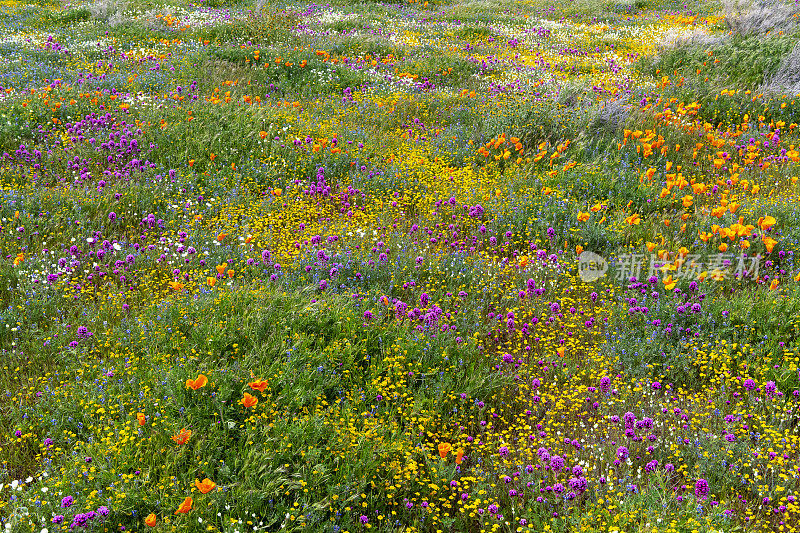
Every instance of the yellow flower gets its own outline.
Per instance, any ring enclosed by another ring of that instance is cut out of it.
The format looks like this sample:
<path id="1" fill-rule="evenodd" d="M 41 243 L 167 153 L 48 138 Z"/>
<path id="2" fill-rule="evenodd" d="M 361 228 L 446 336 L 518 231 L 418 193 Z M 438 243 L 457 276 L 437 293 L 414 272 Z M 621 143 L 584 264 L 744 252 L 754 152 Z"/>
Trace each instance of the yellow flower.
<path id="1" fill-rule="evenodd" d="M 588 221 L 591 215 L 590 213 L 586 212 L 587 213 L 581 212 L 579 210 L 577 217 L 578 221 L 583 222 L 584 222 Z"/>
<path id="2" fill-rule="evenodd" d="M 665 290 L 670 290 L 674 289 L 677 283 L 677 279 L 673 279 L 671 275 L 668 276 L 662 280 L 665 286 Z"/>

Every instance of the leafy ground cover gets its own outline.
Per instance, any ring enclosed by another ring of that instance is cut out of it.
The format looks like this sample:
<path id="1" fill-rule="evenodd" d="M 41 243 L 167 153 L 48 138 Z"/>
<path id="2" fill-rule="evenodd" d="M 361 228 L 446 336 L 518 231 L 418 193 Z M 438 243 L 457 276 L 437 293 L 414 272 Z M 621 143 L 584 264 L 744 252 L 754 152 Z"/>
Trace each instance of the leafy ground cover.
<path id="1" fill-rule="evenodd" d="M 800 290 L 799 149 L 798 4 L 637 1 L 459 1 L 298 3 L 140 0 L 98 3 L 2 0 L 0 49 L 0 521 L 9 532 L 82 531 L 564 531 L 797 531 L 800 520 Z M 586 251 L 601 255 L 609 269 L 591 280 L 578 262 Z"/>

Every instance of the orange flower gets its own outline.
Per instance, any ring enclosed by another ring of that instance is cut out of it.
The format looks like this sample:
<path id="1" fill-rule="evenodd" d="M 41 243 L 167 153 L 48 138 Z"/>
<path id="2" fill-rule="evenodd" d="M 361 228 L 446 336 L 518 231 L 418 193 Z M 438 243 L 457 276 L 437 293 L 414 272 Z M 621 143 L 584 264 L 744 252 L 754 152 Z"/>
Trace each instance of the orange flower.
<path id="1" fill-rule="evenodd" d="M 196 390 L 205 386 L 209 382 L 206 376 L 200 373 L 197 378 L 193 380 L 188 378 L 186 381 L 186 387 L 191 389 Z"/>
<path id="2" fill-rule="evenodd" d="M 632 226 L 633 225 L 639 225 L 641 221 L 641 217 L 637 214 L 633 214 L 625 218 L 625 222 Z"/>
<path id="3" fill-rule="evenodd" d="M 180 445 L 186 444 L 191 437 L 192 431 L 185 428 L 182 428 L 179 433 L 171 437 L 173 441 Z"/>
<path id="4" fill-rule="evenodd" d="M 761 229 L 765 231 L 770 229 L 771 227 L 775 225 L 776 221 L 775 217 L 769 216 L 765 216 L 767 217 L 762 217 L 758 219 L 758 224 Z"/>
<path id="5" fill-rule="evenodd" d="M 251 389 L 260 391 L 263 394 L 268 385 L 268 381 L 266 380 L 259 379 L 259 380 L 252 382 L 248 383 L 248 385 Z"/>
<path id="6" fill-rule="evenodd" d="M 207 284 L 208 286 L 213 287 L 216 283 L 217 282 L 216 278 L 212 277 L 207 277 Z"/>
<path id="7" fill-rule="evenodd" d="M 584 249 L 581 245 L 576 245 L 575 252 L 576 250 L 576 255 L 580 256 Z"/>
<path id="8" fill-rule="evenodd" d="M 440 443 L 438 446 L 438 450 L 440 457 L 444 459 L 452 449 L 452 445 L 448 443 Z"/>
<path id="9" fill-rule="evenodd" d="M 234 274 L 235 274 L 234 270 L 229 270 L 228 269 L 227 274 L 229 278 L 233 278 Z"/>
<path id="10" fill-rule="evenodd" d="M 141 426 L 145 425 L 146 421 L 146 417 L 144 413 L 139 412 L 136 416 L 137 418 L 138 424 Z"/>
<path id="11" fill-rule="evenodd" d="M 242 405 L 243 405 L 247 408 L 249 408 L 253 407 L 258 403 L 258 399 L 248 393 L 244 393 L 244 395 L 241 401 Z"/>
<path id="12" fill-rule="evenodd" d="M 155 514 L 151 513 L 145 519 L 145 524 L 150 527 L 154 527 L 155 526 L 157 522 L 157 518 Z"/>
<path id="13" fill-rule="evenodd" d="M 721 243 L 718 248 L 720 252 L 724 252 L 723 253 L 727 251 L 728 247 L 727 243 Z"/>
<path id="14" fill-rule="evenodd" d="M 178 292 L 184 288 L 185 284 L 175 281 L 173 281 L 169 283 L 170 288 L 175 291 Z"/>
<path id="15" fill-rule="evenodd" d="M 577 217 L 578 221 L 582 222 L 586 222 L 590 218 L 591 214 L 587 212 L 580 212 L 579 210 Z"/>
<path id="16" fill-rule="evenodd" d="M 677 280 L 674 280 L 671 275 L 669 276 L 668 276 L 662 280 L 665 286 L 665 290 L 670 290 L 674 289 L 675 285 L 677 284 Z"/>
<path id="17" fill-rule="evenodd" d="M 774 247 L 777 242 L 776 240 L 768 236 L 762 237 L 762 241 L 766 247 L 768 253 L 772 252 Z"/>
<path id="18" fill-rule="evenodd" d="M 771 291 L 776 289 L 779 283 L 779 282 L 778 278 L 773 278 L 773 279 L 769 287 L 769 291 L 770 289 Z"/>
<path id="19" fill-rule="evenodd" d="M 188 513 L 192 508 L 193 501 L 191 497 L 186 497 L 184 501 L 180 504 L 178 508 L 175 512 L 175 514 L 183 513 L 184 514 Z"/>
<path id="20" fill-rule="evenodd" d="M 13 266 L 18 266 L 20 263 L 24 261 L 24 253 L 19 253 L 16 257 L 13 263 L 15 265 Z"/>
<path id="21" fill-rule="evenodd" d="M 219 275 L 223 275 L 228 265 L 227 263 L 222 263 L 224 264 L 218 265 L 217 264 L 216 269 Z"/>
<path id="22" fill-rule="evenodd" d="M 462 463 L 464 454 L 464 450 L 463 449 L 459 449 L 456 453 L 456 464 L 460 464 L 459 465 Z"/>
<path id="23" fill-rule="evenodd" d="M 203 481 L 195 480 L 195 485 L 202 494 L 206 494 L 212 490 L 216 487 L 216 483 L 207 478 L 206 477 Z"/>
<path id="24" fill-rule="evenodd" d="M 217 235 L 216 239 L 220 242 L 222 242 L 225 238 L 228 235 L 226 234 L 227 233 L 221 232 Z"/>
<path id="25" fill-rule="evenodd" d="M 563 358 L 564 357 L 565 349 L 564 347 L 560 347 L 556 349 L 556 351 L 558 356 Z"/>
<path id="26" fill-rule="evenodd" d="M 282 189 L 278 188 L 277 188 L 272 191 L 272 194 L 277 197 L 281 196 L 282 192 Z"/>

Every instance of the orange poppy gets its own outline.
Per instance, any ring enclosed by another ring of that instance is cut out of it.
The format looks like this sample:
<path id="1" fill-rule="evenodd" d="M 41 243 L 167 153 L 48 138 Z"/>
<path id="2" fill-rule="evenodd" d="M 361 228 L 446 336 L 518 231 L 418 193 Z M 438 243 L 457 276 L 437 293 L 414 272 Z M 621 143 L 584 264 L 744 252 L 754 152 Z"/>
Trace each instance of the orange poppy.
<path id="1" fill-rule="evenodd" d="M 259 379 L 259 380 L 252 382 L 248 383 L 248 385 L 251 389 L 261 391 L 263 394 L 268 385 L 268 381 L 266 380 Z"/>
<path id="2" fill-rule="evenodd" d="M 186 444 L 191 437 L 192 431 L 185 428 L 182 428 L 179 433 L 171 437 L 173 441 L 180 445 Z"/>
<path id="3" fill-rule="evenodd" d="M 765 216 L 767 217 L 762 217 L 758 219 L 758 224 L 761 229 L 765 231 L 770 229 L 771 227 L 775 225 L 776 221 L 775 217 L 769 216 Z"/>
<path id="4" fill-rule="evenodd" d="M 229 270 L 228 269 L 227 274 L 229 278 L 233 278 L 234 274 L 235 274 L 234 270 Z"/>
<path id="5" fill-rule="evenodd" d="M 169 283 L 170 288 L 175 291 L 177 292 L 183 289 L 185 285 L 185 284 L 175 281 L 173 281 Z"/>
<path id="6" fill-rule="evenodd" d="M 213 288 L 217 281 L 216 278 L 212 277 L 207 277 L 207 285 Z"/>
<path id="7" fill-rule="evenodd" d="M 157 518 L 155 514 L 151 513 L 145 519 L 145 524 L 150 527 L 154 527 L 155 526 L 157 522 Z"/>
<path id="8" fill-rule="evenodd" d="M 138 424 L 141 426 L 145 425 L 146 421 L 146 417 L 144 413 L 139 412 L 136 416 L 137 418 Z"/>
<path id="9" fill-rule="evenodd" d="M 464 450 L 463 449 L 459 449 L 456 453 L 456 464 L 460 464 L 459 465 L 462 463 L 464 454 Z"/>
<path id="10" fill-rule="evenodd" d="M 206 376 L 200 373 L 197 378 L 193 380 L 188 378 L 186 381 L 186 387 L 191 389 L 196 390 L 205 386 L 209 382 Z"/>
<path id="11" fill-rule="evenodd" d="M 226 234 L 227 233 L 221 232 L 217 235 L 216 239 L 220 242 L 222 242 L 225 238 L 228 235 Z"/>
<path id="12" fill-rule="evenodd" d="M 639 225 L 641 221 L 641 217 L 637 214 L 633 214 L 625 218 L 625 222 L 629 224 L 630 225 Z"/>
<path id="13" fill-rule="evenodd" d="M 223 275 L 228 265 L 227 263 L 222 263 L 224 264 L 218 265 L 217 264 L 216 269 L 219 275 Z"/>
<path id="14" fill-rule="evenodd" d="M 180 504 L 178 508 L 175 512 L 175 514 L 183 513 L 184 514 L 188 513 L 192 508 L 193 501 L 191 497 L 186 497 L 184 501 Z"/>
<path id="15" fill-rule="evenodd" d="M 247 408 L 254 407 L 258 402 L 258 398 L 257 398 L 253 396 L 248 393 L 244 393 L 244 395 L 241 401 L 242 405 L 243 405 Z"/>
<path id="16" fill-rule="evenodd" d="M 195 479 L 195 485 L 202 494 L 206 494 L 212 490 L 216 487 L 216 483 L 207 478 L 206 478 L 201 481 Z"/>
<path id="17" fill-rule="evenodd" d="M 452 449 L 452 445 L 451 444 L 444 442 L 446 443 L 440 443 L 438 446 L 438 451 L 441 458 L 445 458 Z"/>

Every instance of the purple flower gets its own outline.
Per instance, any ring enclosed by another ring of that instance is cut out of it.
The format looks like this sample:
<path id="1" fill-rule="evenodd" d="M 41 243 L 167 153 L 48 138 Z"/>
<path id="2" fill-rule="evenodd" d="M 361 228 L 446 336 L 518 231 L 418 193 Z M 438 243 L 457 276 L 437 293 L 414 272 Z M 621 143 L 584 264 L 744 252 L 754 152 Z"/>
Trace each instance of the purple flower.
<path id="1" fill-rule="evenodd" d="M 368 517 L 364 515 L 361 515 L 360 518 L 360 522 L 363 524 L 367 524 L 369 521 Z"/>
<path id="2" fill-rule="evenodd" d="M 756 385 L 754 380 L 750 378 L 749 378 L 744 381 L 743 385 L 746 390 L 751 391 L 755 389 Z"/>
<path id="3" fill-rule="evenodd" d="M 629 452 L 628 448 L 624 446 L 619 446 L 616 452 L 616 456 L 621 460 L 626 460 L 629 456 Z"/>
<path id="4" fill-rule="evenodd" d="M 564 459 L 557 455 L 550 458 L 550 466 L 552 470 L 556 472 L 560 472 L 564 467 Z"/>
<path id="5" fill-rule="evenodd" d="M 58 524 L 62 523 L 64 519 L 64 515 L 57 515 L 52 518 L 52 523 L 57 524 Z"/>
<path id="6" fill-rule="evenodd" d="M 695 496 L 699 499 L 707 499 L 709 492 L 709 486 L 708 481 L 702 478 L 698 478 L 695 484 Z"/>
<path id="7" fill-rule="evenodd" d="M 506 457 L 509 455 L 509 451 L 507 447 L 505 446 L 503 446 L 499 448 L 498 452 L 501 457 Z"/>
<path id="8" fill-rule="evenodd" d="M 74 498 L 71 496 L 67 496 L 62 499 L 61 504 L 61 508 L 67 508 L 74 504 Z"/>

